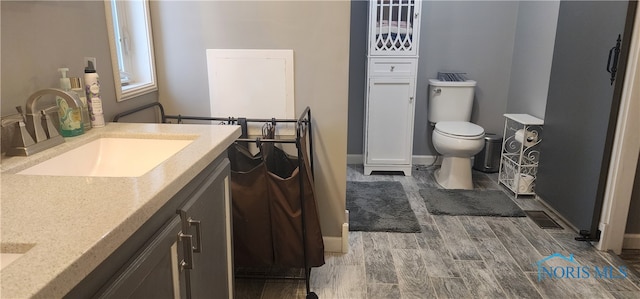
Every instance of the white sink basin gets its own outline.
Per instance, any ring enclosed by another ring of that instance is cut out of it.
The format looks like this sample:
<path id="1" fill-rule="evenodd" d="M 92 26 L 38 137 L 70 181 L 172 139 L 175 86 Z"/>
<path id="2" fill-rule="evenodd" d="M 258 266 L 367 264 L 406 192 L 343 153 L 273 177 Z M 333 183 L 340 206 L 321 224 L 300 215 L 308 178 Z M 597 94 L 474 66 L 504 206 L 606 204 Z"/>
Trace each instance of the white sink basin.
<path id="1" fill-rule="evenodd" d="M 114 138 L 100 138 L 33 166 L 17 173 L 24 175 L 74 176 L 111 177 L 140 177 L 191 143 L 194 140 L 162 139 Z"/>

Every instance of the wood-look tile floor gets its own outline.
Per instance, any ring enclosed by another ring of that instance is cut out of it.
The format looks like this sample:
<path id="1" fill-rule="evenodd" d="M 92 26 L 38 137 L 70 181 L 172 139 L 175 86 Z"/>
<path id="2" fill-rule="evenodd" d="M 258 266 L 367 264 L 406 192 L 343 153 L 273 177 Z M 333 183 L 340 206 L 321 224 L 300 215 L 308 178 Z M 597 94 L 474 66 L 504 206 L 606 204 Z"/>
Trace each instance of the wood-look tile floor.
<path id="1" fill-rule="evenodd" d="M 639 273 L 640 273 L 640 249 L 623 249 L 620 258 L 623 260 Z"/>
<path id="2" fill-rule="evenodd" d="M 321 298 L 370 298 L 624 298 L 640 298 L 640 276 L 632 270 L 626 272 L 626 277 L 617 272 L 619 278 L 596 278 L 594 274 L 587 278 L 538 279 L 537 261 L 556 253 L 575 256 L 576 265 L 560 259 L 547 260 L 544 266 L 566 271 L 577 265 L 589 273 L 597 269 L 616 269 L 630 266 L 611 253 L 597 251 L 590 243 L 574 241 L 575 233 L 572 229 L 541 229 L 528 218 L 515 218 L 429 215 L 418 190 L 427 187 L 440 187 L 433 181 L 433 167 L 419 167 L 408 177 L 386 173 L 364 176 L 362 165 L 348 165 L 347 179 L 355 181 L 400 181 L 423 230 L 419 233 L 349 232 L 349 253 L 326 253 L 326 265 L 311 270 L 310 288 Z M 288 280 L 236 279 L 235 298 L 305 298 L 306 290 L 304 281 Z M 474 182 L 476 189 L 498 189 L 510 193 L 497 183 L 497 175 L 474 172 Z M 519 198 L 513 200 L 524 210 L 546 210 L 535 198 Z M 558 223 L 563 224 L 561 220 L 553 217 Z"/>

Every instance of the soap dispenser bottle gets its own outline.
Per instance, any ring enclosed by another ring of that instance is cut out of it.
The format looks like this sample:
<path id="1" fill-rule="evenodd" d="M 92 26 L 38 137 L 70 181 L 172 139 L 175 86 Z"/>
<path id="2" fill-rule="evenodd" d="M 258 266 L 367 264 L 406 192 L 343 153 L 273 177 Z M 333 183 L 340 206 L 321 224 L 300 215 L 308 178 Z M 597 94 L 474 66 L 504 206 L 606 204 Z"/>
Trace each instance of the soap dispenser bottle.
<path id="1" fill-rule="evenodd" d="M 70 77 L 71 85 L 71 90 L 77 94 L 80 99 L 82 104 L 81 111 L 83 126 L 85 132 L 91 129 L 91 122 L 85 90 L 79 77 Z"/>
<path id="2" fill-rule="evenodd" d="M 84 133 L 81 112 L 81 107 L 75 107 L 77 108 L 70 107 L 66 100 L 60 97 L 56 97 L 56 101 L 58 108 L 58 112 L 60 127 L 60 132 L 63 137 L 71 137 L 80 135 Z M 61 72 L 62 77 L 60 79 L 60 88 L 65 91 L 71 91 L 71 84 L 69 78 L 67 78 L 66 73 L 70 70 L 67 68 L 59 68 L 58 71 Z"/>

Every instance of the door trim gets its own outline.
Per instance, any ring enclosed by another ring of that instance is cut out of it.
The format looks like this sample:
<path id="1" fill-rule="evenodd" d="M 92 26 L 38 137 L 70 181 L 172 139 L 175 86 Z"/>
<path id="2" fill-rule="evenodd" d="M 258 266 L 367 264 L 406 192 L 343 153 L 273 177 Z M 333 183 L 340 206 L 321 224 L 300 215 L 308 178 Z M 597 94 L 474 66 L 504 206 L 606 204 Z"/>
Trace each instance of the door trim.
<path id="1" fill-rule="evenodd" d="M 611 250 L 617 254 L 621 252 L 623 243 L 636 169 L 638 162 L 638 154 L 640 150 L 640 139 L 637 135 L 637 129 L 640 125 L 640 14 L 635 8 L 634 3 L 635 19 L 627 62 L 616 128 L 608 174 L 599 227 L 601 231 L 601 239 L 595 245 L 598 250 L 606 251 Z"/>

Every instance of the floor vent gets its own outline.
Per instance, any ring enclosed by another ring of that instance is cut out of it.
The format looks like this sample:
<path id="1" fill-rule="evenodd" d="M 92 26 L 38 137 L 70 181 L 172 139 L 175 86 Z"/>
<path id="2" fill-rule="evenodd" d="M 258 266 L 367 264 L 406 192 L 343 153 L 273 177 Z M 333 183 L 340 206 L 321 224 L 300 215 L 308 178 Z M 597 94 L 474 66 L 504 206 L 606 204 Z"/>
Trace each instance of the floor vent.
<path id="1" fill-rule="evenodd" d="M 561 226 L 549 216 L 546 212 L 542 211 L 524 211 L 530 219 L 532 219 L 540 228 L 545 229 L 563 229 L 563 227 Z"/>

